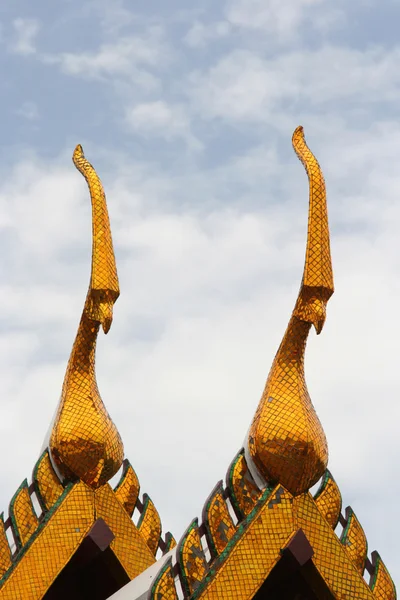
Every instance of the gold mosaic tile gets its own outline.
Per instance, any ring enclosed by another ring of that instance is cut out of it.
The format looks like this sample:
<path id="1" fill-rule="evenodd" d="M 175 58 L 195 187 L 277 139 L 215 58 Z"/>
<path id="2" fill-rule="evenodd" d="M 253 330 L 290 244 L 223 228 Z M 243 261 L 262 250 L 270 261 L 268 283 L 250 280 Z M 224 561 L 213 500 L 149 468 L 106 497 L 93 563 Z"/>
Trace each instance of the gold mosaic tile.
<path id="1" fill-rule="evenodd" d="M 83 483 L 77 483 L 59 499 L 60 504 L 45 524 L 41 524 L 36 534 L 31 538 L 26 546 L 24 554 L 5 580 L 0 592 L 0 600 L 39 600 L 49 588 L 52 583 L 74 553 L 93 524 L 94 520 L 94 511 L 93 492 Z"/>
<path id="2" fill-rule="evenodd" d="M 11 553 L 9 545 L 5 531 L 3 513 L 0 516 L 0 579 L 10 567 L 12 563 L 11 560 Z"/>
<path id="3" fill-rule="evenodd" d="M 158 511 L 156 509 L 153 502 L 147 494 L 144 494 L 143 499 L 144 503 L 144 507 L 137 526 L 139 531 L 154 556 L 157 551 L 162 529 L 161 522 Z"/>
<path id="4" fill-rule="evenodd" d="M 375 568 L 375 572 L 371 581 L 371 588 L 373 592 L 373 597 L 377 600 L 396 600 L 397 596 L 395 587 L 392 579 L 378 552 L 374 551 L 372 554 L 372 562 Z"/>
<path id="5" fill-rule="evenodd" d="M 123 473 L 120 481 L 115 489 L 115 495 L 124 507 L 128 514 L 132 516 L 139 495 L 140 487 L 139 481 L 135 471 L 127 459 L 125 459 Z"/>
<path id="6" fill-rule="evenodd" d="M 334 597 L 338 600 L 371 600 L 375 596 L 381 600 L 395 600 L 395 588 L 386 569 L 377 554 L 372 554 L 376 570 L 373 582 L 374 596 L 359 570 L 334 532 L 330 524 L 322 515 L 315 501 L 309 493 L 293 496 L 279 485 L 271 492 L 266 490 L 257 506 L 241 525 L 219 557 L 198 578 L 194 588 L 185 590 L 185 597 L 191 595 L 191 600 L 220 600 L 228 598 L 239 600 L 250 600 L 261 586 L 281 557 L 281 551 L 299 529 L 303 530 L 314 551 L 313 562 Z M 197 534 L 197 548 L 200 543 L 197 522 L 193 521 L 192 526 Z"/>
<path id="7" fill-rule="evenodd" d="M 165 554 L 178 545 L 173 535 L 169 532 L 168 531 L 165 537 L 165 547 L 164 554 Z"/>
<path id="8" fill-rule="evenodd" d="M 373 596 L 368 586 L 349 557 L 345 549 L 329 525 L 320 513 L 313 498 L 309 493 L 295 497 L 293 504 L 296 528 L 302 528 L 314 551 L 313 562 L 334 596 L 338 600 L 372 600 Z"/>
<path id="9" fill-rule="evenodd" d="M 320 486 L 314 498 L 317 506 L 320 512 L 324 517 L 333 529 L 335 529 L 338 523 L 342 507 L 342 500 L 340 491 L 336 483 L 329 470 L 326 471 Z"/>
<path id="10" fill-rule="evenodd" d="M 121 504 L 115 497 L 114 490 L 107 484 L 96 490 L 95 497 L 95 502 L 96 518 L 102 518 L 109 527 L 115 536 L 111 544 L 111 548 L 128 575 L 130 579 L 133 579 L 155 562 L 154 556 L 141 534 Z"/>
<path id="11" fill-rule="evenodd" d="M 266 498 L 259 510 L 255 509 L 254 517 L 249 516 L 250 522 L 240 528 L 229 544 L 226 550 L 217 561 L 215 569 L 211 566 L 210 576 L 206 577 L 205 583 L 194 597 L 203 600 L 226 600 L 231 597 L 240 600 L 250 600 L 261 586 L 271 570 L 281 557 L 280 549 L 284 547 L 294 530 L 292 511 L 293 496 L 281 486 L 277 486 Z"/>
<path id="12" fill-rule="evenodd" d="M 368 550 L 367 540 L 364 532 L 353 510 L 349 506 L 346 510 L 346 516 L 347 524 L 344 529 L 340 539 L 347 552 L 360 574 L 363 574 Z"/>
<path id="13" fill-rule="evenodd" d="M 111 326 L 113 305 L 120 294 L 105 196 L 102 185 L 94 169 L 84 156 L 81 146 L 76 147 L 73 157 L 74 164 L 83 175 L 88 183 L 92 204 L 92 218 L 93 240 L 91 277 L 86 301 L 64 380 L 61 399 L 50 439 L 50 450 L 53 458 L 64 477 L 70 480 L 78 478 L 95 488 L 104 484 L 117 472 L 123 462 L 123 446 L 121 438 L 102 401 L 97 386 L 95 374 L 95 351 L 97 336 L 101 325 L 106 334 Z"/>
<path id="14" fill-rule="evenodd" d="M 198 525 L 198 520 L 194 519 L 185 533 L 178 545 L 179 564 L 181 569 L 184 591 L 188 596 L 196 590 L 208 571 L 208 567 L 201 541 Z"/>
<path id="15" fill-rule="evenodd" d="M 206 529 L 209 547 L 214 557 L 222 553 L 227 544 L 234 534 L 236 529 L 223 495 L 222 480 L 217 485 L 204 506 L 203 515 L 203 519 Z"/>
<path id="16" fill-rule="evenodd" d="M 18 547 L 24 546 L 29 540 L 31 536 L 37 529 L 39 522 L 34 510 L 28 488 L 27 480 L 25 480 L 18 489 L 10 503 L 10 516 L 12 523 Z"/>
<path id="17" fill-rule="evenodd" d="M 170 558 L 162 568 L 155 581 L 150 592 L 149 597 L 150 600 L 178 600 L 178 596 L 175 585 L 174 580 L 172 568 L 172 563 Z"/>
<path id="18" fill-rule="evenodd" d="M 33 478 L 38 498 L 43 510 L 49 510 L 55 503 L 64 491 L 64 488 L 61 483 L 51 464 L 48 452 L 48 450 L 46 450 L 39 459 L 34 469 Z"/>
<path id="19" fill-rule="evenodd" d="M 231 493 L 232 504 L 238 519 L 241 519 L 249 514 L 252 510 L 261 496 L 261 492 L 254 481 L 249 470 L 242 450 L 235 458 L 231 464 L 227 474 L 227 485 Z"/>
<path id="20" fill-rule="evenodd" d="M 326 438 L 309 396 L 304 375 L 304 355 L 307 338 L 312 324 L 319 334 L 322 329 L 325 319 L 327 301 L 333 292 L 333 281 L 329 242 L 329 232 L 327 214 L 325 184 L 318 162 L 305 143 L 303 130 L 300 126 L 293 134 L 293 147 L 306 168 L 310 185 L 308 232 L 306 259 L 302 283 L 297 301 L 287 329 L 269 374 L 265 389 L 249 432 L 249 451 L 259 470 L 270 483 L 279 482 L 296 495 L 308 490 L 323 474 L 326 468 L 328 457 Z"/>

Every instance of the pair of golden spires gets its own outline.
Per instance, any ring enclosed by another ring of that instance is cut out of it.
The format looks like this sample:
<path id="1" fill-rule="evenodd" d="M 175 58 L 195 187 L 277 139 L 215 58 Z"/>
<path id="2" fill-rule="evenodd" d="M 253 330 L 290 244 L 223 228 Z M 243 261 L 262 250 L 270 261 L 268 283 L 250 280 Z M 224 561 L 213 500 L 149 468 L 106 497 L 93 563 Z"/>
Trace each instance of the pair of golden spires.
<path id="1" fill-rule="evenodd" d="M 324 324 L 327 302 L 334 291 L 329 239 L 325 184 L 318 162 L 306 144 L 302 127 L 298 127 L 293 134 L 292 141 L 295 152 L 305 167 L 310 185 L 308 233 L 305 266 L 299 294 L 287 329 L 272 366 L 261 400 L 249 431 L 248 452 L 258 471 L 268 483 L 282 483 L 294 496 L 305 492 L 324 474 L 327 465 L 328 454 L 326 438 L 309 396 L 304 375 L 304 361 L 305 345 L 312 324 L 320 334 Z M 106 334 L 111 326 L 113 306 L 119 295 L 119 286 L 105 196 L 102 185 L 94 169 L 84 156 L 82 148 L 79 144 L 73 153 L 73 162 L 86 179 L 91 194 L 93 239 L 91 278 L 81 319 L 64 380 L 61 398 L 50 438 L 50 450 L 52 458 L 61 476 L 69 480 L 80 479 L 94 489 L 106 483 L 120 469 L 123 459 L 123 443 L 117 430 L 106 410 L 98 391 L 95 374 L 95 347 L 100 324 Z"/>

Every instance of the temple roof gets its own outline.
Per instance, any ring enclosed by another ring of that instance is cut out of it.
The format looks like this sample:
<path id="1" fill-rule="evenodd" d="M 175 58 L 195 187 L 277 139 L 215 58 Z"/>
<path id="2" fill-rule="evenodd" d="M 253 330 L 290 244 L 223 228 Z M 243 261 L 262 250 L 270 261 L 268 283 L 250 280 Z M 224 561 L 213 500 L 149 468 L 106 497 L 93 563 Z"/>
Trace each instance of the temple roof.
<path id="1" fill-rule="evenodd" d="M 80 145 L 73 153 L 74 164 L 84 176 L 89 186 L 92 205 L 92 259 L 90 283 L 80 323 L 67 368 L 59 404 L 48 443 L 34 468 L 31 485 L 25 479 L 10 501 L 8 520 L 0 519 L 0 598 L 6 600 L 47 598 L 61 598 L 64 590 L 70 585 L 73 598 L 86 597 L 85 585 L 91 586 L 90 593 L 95 595 L 95 585 L 99 585 L 101 594 L 108 596 L 156 562 L 156 555 L 168 552 L 176 543 L 170 532 L 163 539 L 161 519 L 150 497 L 146 493 L 139 499 L 140 483 L 132 465 L 124 457 L 122 440 L 101 399 L 95 376 L 95 348 L 100 325 L 107 334 L 112 322 L 113 306 L 120 293 L 105 195 L 100 180 L 91 164 L 86 159 Z M 122 466 L 120 480 L 114 489 L 107 483 Z M 81 562 L 91 564 L 90 569 L 82 571 Z"/>
<path id="2" fill-rule="evenodd" d="M 297 301 L 269 374 L 244 447 L 237 453 L 228 469 L 225 483 L 218 482 L 205 502 L 201 518 L 193 518 L 177 545 L 171 533 L 162 536 L 162 523 L 156 508 L 147 493 L 139 498 L 140 486 L 135 470 L 124 456 L 121 438 L 100 397 L 95 374 L 95 347 L 100 326 L 107 334 L 112 322 L 113 306 L 120 292 L 104 190 L 96 173 L 78 145 L 73 156 L 74 164 L 88 182 L 92 204 L 92 262 L 89 289 L 63 384 L 61 397 L 48 444 L 34 467 L 32 483 L 24 480 L 10 501 L 9 519 L 0 518 L 0 600 L 82 598 L 128 600 L 226 599 L 257 600 L 278 598 L 315 600 L 337 598 L 395 600 L 397 591 L 378 552 L 368 555 L 367 537 L 351 506 L 342 513 L 342 499 L 338 485 L 327 467 L 328 457 L 326 437 L 307 390 L 304 368 L 306 343 L 312 324 L 319 335 L 325 322 L 327 303 L 333 291 L 325 185 L 320 166 L 305 141 L 301 126 L 293 134 L 293 147 L 306 169 L 310 186 L 308 229 L 305 265 Z M 108 481 L 122 467 L 119 483 L 113 489 Z M 313 496 L 309 489 L 320 479 L 320 487 Z"/>
<path id="3" fill-rule="evenodd" d="M 352 508 L 347 507 L 343 516 L 341 493 L 331 473 L 326 469 L 328 460 L 326 439 L 307 390 L 304 371 L 304 353 L 311 324 L 320 334 L 325 320 L 326 304 L 333 292 L 333 281 L 324 179 L 318 162 L 305 143 L 303 131 L 300 126 L 293 134 L 293 145 L 308 174 L 310 186 L 308 234 L 304 272 L 298 298 L 286 332 L 273 364 L 248 437 L 248 446 L 239 451 L 228 470 L 225 487 L 222 481 L 218 483 L 204 504 L 201 521 L 193 519 L 168 561 L 163 561 L 155 578 L 155 566 L 114 596 L 115 600 L 175 600 L 179 598 L 211 600 L 233 597 L 245 600 L 249 599 L 298 598 L 320 599 L 341 598 L 394 600 L 397 592 L 385 566 L 377 551 L 369 557 L 365 533 Z M 313 498 L 308 490 L 320 479 L 320 486 Z"/>
<path id="4" fill-rule="evenodd" d="M 307 592 L 303 598 L 318 599 L 340 598 L 393 600 L 397 597 L 394 584 L 379 554 L 375 552 L 368 558 L 365 534 L 353 510 L 348 506 L 343 517 L 341 510 L 342 501 L 339 489 L 331 474 L 327 471 L 314 497 L 308 492 L 295 497 L 280 485 L 256 491 L 257 487 L 249 472 L 242 451 L 236 457 L 228 471 L 226 485 L 218 484 L 205 503 L 201 524 L 195 519 L 189 526 L 175 549 L 171 551 L 170 558 L 161 560 L 156 574 L 156 564 L 111 598 L 118 600 L 175 600 L 179 598 L 202 599 L 228 598 L 232 597 L 241 599 L 264 598 L 295 599 L 286 581 L 295 581 Z M 343 530 L 339 537 L 335 532 L 338 527 Z"/>

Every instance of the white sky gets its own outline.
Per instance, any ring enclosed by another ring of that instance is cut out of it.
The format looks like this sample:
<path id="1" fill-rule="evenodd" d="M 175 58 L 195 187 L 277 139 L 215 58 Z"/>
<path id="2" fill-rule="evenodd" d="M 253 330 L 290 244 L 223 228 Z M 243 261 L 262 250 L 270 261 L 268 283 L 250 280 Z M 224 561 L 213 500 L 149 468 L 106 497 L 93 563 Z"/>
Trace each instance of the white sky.
<path id="1" fill-rule="evenodd" d="M 2 418 L 0 424 L 0 502 L 4 510 L 22 479 L 29 477 L 57 402 L 90 275 L 90 202 L 84 180 L 74 169 L 69 156 L 78 142 L 98 171 L 106 188 L 121 287 L 111 332 L 98 342 L 98 383 L 104 401 L 122 435 L 126 453 L 160 513 L 165 528 L 179 538 L 240 448 L 292 309 L 301 279 L 305 246 L 308 194 L 307 177 L 291 149 L 291 134 L 296 125 L 303 124 L 308 143 L 322 165 L 327 183 L 336 291 L 329 304 L 327 322 L 320 337 L 311 334 L 305 363 L 309 390 L 329 440 L 330 467 L 342 491 L 344 507 L 351 504 L 366 531 L 371 551 L 377 548 L 396 582 L 400 575 L 399 516 L 400 320 L 400 172 L 398 165 L 400 142 L 399 0 L 358 0 L 332 3 L 325 0 L 249 0 L 199 1 L 193 10 L 182 0 L 140 0 L 132 2 L 17 1 L 0 6 L 0 54 L 2 129 L 0 148 L 1 305 L 0 372 Z"/>

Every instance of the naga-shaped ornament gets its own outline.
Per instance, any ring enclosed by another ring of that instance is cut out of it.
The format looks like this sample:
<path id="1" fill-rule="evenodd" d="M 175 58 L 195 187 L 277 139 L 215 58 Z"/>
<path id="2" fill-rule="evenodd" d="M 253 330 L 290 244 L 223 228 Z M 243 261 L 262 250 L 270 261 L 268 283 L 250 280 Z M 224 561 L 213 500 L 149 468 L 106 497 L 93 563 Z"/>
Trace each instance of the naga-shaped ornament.
<path id="1" fill-rule="evenodd" d="M 315 327 L 317 334 L 321 333 L 325 320 L 327 303 L 334 290 L 329 238 L 325 183 L 319 164 L 306 144 L 302 127 L 298 127 L 293 134 L 292 142 L 295 151 L 307 171 L 310 189 L 307 248 L 303 278 L 295 307 L 285 334 L 275 358 L 260 402 L 249 432 L 249 447 L 250 455 L 261 474 L 270 483 L 280 483 L 295 496 L 309 489 L 325 472 L 328 459 L 328 451 L 325 435 L 310 398 L 305 381 L 304 368 L 304 358 L 306 343 L 311 326 Z"/>
<path id="2" fill-rule="evenodd" d="M 119 469 L 123 460 L 123 446 L 121 438 L 102 401 L 98 390 L 95 373 L 95 351 L 97 336 L 101 325 L 105 334 L 109 331 L 112 322 L 113 306 L 119 295 L 119 286 L 105 195 L 102 185 L 94 169 L 84 156 L 82 148 L 79 144 L 73 153 L 73 163 L 85 178 L 89 187 L 92 206 L 92 221 L 93 237 L 91 279 L 80 323 L 69 361 L 63 385 L 61 398 L 50 438 L 50 449 L 52 457 L 60 473 L 67 479 L 80 479 L 90 486 L 96 488 L 107 482 Z"/>

